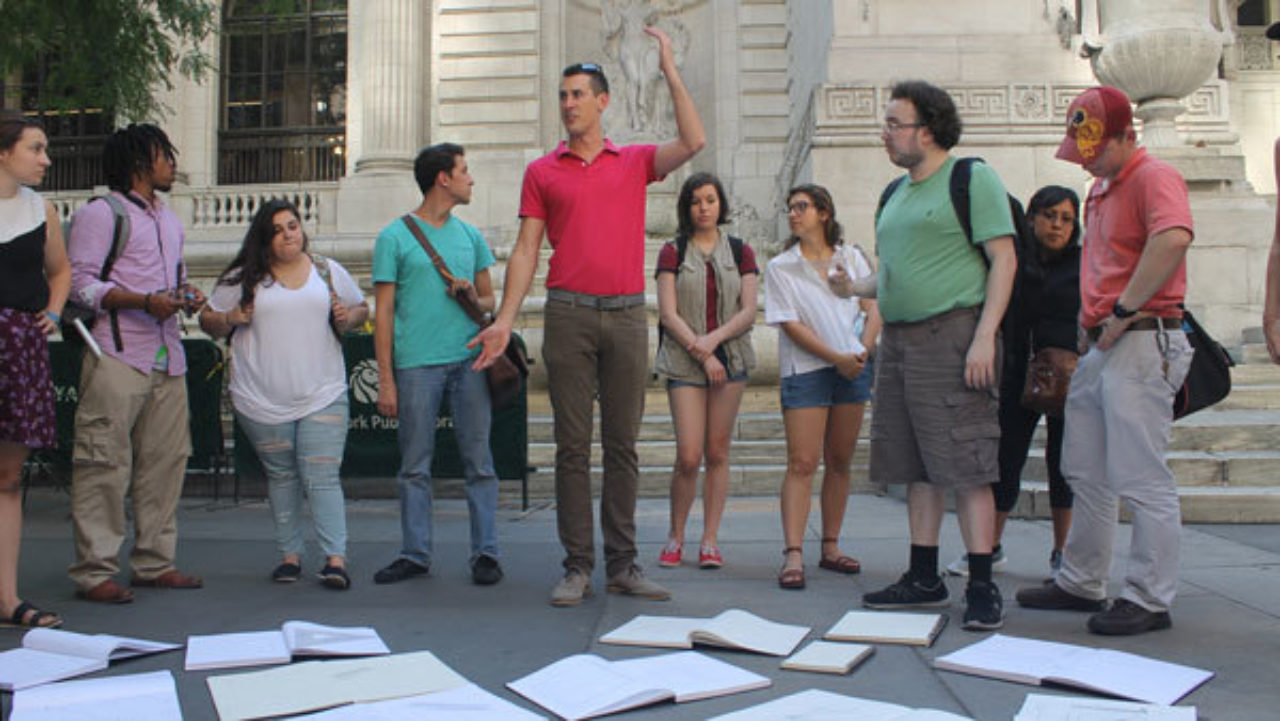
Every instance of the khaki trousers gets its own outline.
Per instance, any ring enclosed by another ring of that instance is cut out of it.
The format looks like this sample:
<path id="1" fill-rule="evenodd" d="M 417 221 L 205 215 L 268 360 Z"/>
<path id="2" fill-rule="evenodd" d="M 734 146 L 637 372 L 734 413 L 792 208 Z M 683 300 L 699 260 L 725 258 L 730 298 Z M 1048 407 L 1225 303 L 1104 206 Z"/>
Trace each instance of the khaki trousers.
<path id="1" fill-rule="evenodd" d="M 136 539 L 129 560 L 134 576 L 148 580 L 174 568 L 176 547 L 176 511 L 184 481 L 185 465 L 191 449 L 185 378 L 156 371 L 146 375 L 109 356 L 98 358 L 86 352 L 81 375 L 80 401 L 76 412 L 72 478 L 72 512 L 76 561 L 69 569 L 69 577 L 85 591 L 114 576 L 120 569 L 117 557 L 126 534 L 125 495 L 131 495 Z"/>
<path id="2" fill-rule="evenodd" d="M 626 570 L 635 560 L 635 511 L 638 486 L 638 461 L 636 442 L 643 412 L 646 376 L 648 372 L 648 319 L 643 305 L 621 310 L 598 310 L 549 300 L 545 306 L 543 358 L 547 368 L 549 393 L 552 404 L 556 450 L 555 483 L 559 537 L 566 553 L 564 568 L 577 568 L 589 575 L 594 565 L 594 536 L 590 463 L 594 399 L 599 395 L 603 458 L 600 512 L 607 573 L 612 575 Z"/>

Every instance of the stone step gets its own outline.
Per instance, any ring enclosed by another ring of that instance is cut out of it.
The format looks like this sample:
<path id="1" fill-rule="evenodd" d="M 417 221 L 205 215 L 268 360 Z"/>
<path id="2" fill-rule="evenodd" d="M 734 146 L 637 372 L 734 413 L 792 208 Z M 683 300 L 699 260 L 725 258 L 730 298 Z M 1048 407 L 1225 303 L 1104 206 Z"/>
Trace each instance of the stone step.
<path id="1" fill-rule="evenodd" d="M 1217 452 L 1171 450 L 1165 455 L 1179 487 L 1253 487 L 1280 486 L 1280 451 L 1266 450 L 1248 450 Z M 1029 453 L 1022 477 L 1036 481 L 1047 481 L 1047 470 L 1043 448 L 1033 448 Z"/>
<path id="2" fill-rule="evenodd" d="M 1229 487 L 1179 486 L 1178 491 L 1183 523 L 1274 523 L 1280 519 L 1280 484 L 1262 487 Z M 1019 502 L 1012 515 L 1024 518 L 1049 518 L 1050 506 L 1047 484 L 1024 481 Z M 1126 521 L 1130 519 L 1127 510 L 1122 509 L 1121 518 Z"/>
<path id="3" fill-rule="evenodd" d="M 765 465 L 746 465 L 732 464 L 730 468 L 729 495 L 777 495 L 786 471 L 785 464 Z M 639 497 L 664 498 L 669 496 L 671 473 L 671 464 L 656 466 L 642 464 L 639 469 Z M 529 480 L 530 498 L 543 500 L 554 498 L 554 472 L 550 466 L 539 467 L 531 473 Z M 851 475 L 851 493 L 868 493 L 879 492 L 871 485 L 864 459 L 855 459 Z M 602 469 L 597 465 L 592 466 L 592 481 L 593 493 L 599 494 Z M 813 481 L 816 488 L 821 486 L 821 468 Z"/>
<path id="4" fill-rule="evenodd" d="M 1262 383 L 1263 384 L 1280 384 L 1280 366 L 1271 363 L 1268 356 L 1265 362 L 1252 362 L 1240 364 L 1232 367 L 1231 372 L 1233 387 Z"/>

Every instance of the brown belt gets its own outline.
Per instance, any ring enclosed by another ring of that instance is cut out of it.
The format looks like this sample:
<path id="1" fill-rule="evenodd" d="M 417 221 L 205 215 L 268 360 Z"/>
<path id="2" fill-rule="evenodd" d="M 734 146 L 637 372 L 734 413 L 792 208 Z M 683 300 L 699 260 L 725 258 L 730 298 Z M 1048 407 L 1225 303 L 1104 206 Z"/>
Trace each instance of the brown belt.
<path id="1" fill-rule="evenodd" d="M 1149 330 L 1154 330 L 1161 328 L 1168 330 L 1180 330 L 1182 326 L 1182 319 L 1170 317 L 1157 318 L 1153 317 L 1145 317 L 1132 322 L 1127 326 L 1126 331 Z M 1087 336 L 1091 343 L 1096 342 L 1104 330 L 1104 326 L 1096 326 L 1086 330 Z"/>

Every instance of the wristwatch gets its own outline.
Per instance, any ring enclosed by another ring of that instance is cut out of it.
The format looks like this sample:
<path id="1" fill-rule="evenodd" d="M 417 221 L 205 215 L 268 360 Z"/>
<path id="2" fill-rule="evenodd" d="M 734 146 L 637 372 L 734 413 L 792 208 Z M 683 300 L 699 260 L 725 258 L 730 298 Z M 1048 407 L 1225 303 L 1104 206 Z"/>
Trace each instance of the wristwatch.
<path id="1" fill-rule="evenodd" d="M 1125 319 L 1133 316 L 1138 312 L 1135 310 L 1131 310 L 1126 308 L 1117 300 L 1113 306 L 1112 313 L 1117 319 Z"/>

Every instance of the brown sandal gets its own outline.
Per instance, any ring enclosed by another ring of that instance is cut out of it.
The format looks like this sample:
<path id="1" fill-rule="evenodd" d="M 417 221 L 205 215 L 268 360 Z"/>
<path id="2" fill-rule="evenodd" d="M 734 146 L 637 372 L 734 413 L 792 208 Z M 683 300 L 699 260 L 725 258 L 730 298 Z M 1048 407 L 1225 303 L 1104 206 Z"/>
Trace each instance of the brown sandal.
<path id="1" fill-rule="evenodd" d="M 784 565 L 779 574 L 778 579 L 778 583 L 781 588 L 791 590 L 799 590 L 805 588 L 805 580 L 803 567 L 790 569 L 786 568 L 784 560 Z M 802 548 L 798 547 L 788 547 L 784 549 L 784 557 L 791 552 L 802 553 Z"/>
<path id="2" fill-rule="evenodd" d="M 821 557 L 818 566 L 822 569 L 852 575 L 860 573 L 861 569 L 860 562 L 855 558 L 845 555 L 840 555 L 834 558 Z M 838 538 L 822 538 L 822 544 L 838 544 Z"/>

